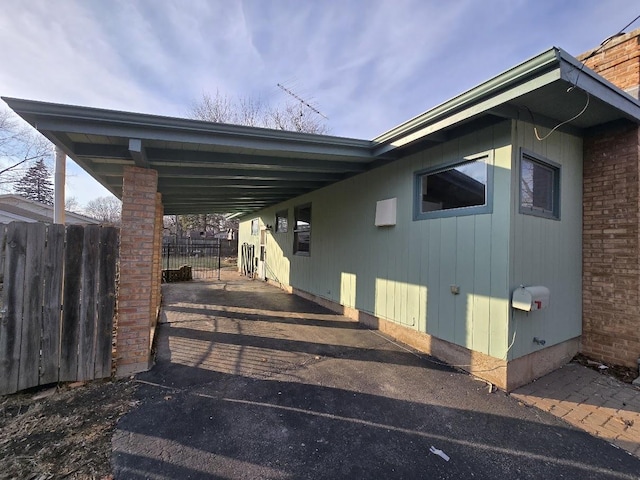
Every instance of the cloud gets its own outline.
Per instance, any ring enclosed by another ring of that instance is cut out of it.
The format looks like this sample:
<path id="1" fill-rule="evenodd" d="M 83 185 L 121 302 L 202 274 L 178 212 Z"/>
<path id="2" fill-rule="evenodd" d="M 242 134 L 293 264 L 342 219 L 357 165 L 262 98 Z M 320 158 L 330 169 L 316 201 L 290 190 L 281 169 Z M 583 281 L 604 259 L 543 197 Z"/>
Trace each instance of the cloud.
<path id="1" fill-rule="evenodd" d="M 292 99 L 275 85 L 282 82 L 328 116 L 331 134 L 369 139 L 555 45 L 577 54 L 594 47 L 637 15 L 637 0 L 536 0 L 461 0 L 454 2 L 414 0 L 275 1 L 247 0 L 243 1 L 177 0 L 147 1 L 114 0 L 108 2 L 72 0 L 4 0 L 0 16 L 0 95 L 184 117 L 190 105 L 206 91 L 235 96 L 250 96 L 266 102 L 283 103 Z"/>

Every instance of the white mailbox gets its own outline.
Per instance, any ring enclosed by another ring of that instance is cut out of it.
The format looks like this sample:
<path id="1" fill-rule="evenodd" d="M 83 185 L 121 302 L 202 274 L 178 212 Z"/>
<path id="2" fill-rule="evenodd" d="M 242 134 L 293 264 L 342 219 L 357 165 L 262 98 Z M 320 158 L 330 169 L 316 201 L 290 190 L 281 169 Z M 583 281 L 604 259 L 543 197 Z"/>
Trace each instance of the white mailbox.
<path id="1" fill-rule="evenodd" d="M 525 311 L 533 311 L 542 309 L 548 307 L 550 298 L 550 292 L 548 288 L 543 286 L 521 286 L 515 289 L 512 296 L 512 306 L 513 308 Z"/>

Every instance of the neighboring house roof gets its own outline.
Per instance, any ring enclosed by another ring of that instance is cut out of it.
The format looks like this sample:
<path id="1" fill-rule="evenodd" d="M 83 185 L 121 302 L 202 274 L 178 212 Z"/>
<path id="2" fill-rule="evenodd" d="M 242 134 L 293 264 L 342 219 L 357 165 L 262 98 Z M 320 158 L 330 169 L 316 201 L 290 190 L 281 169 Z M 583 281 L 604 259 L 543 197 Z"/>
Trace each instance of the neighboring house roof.
<path id="1" fill-rule="evenodd" d="M 555 47 L 384 133 L 371 141 L 225 124 L 7 98 L 3 98 L 12 109 L 63 150 L 111 192 L 121 199 L 123 167 L 128 165 L 155 169 L 158 173 L 158 187 L 166 214 L 223 212 L 245 214 L 309 192 L 472 130 L 510 118 L 523 119 L 548 128 L 564 123 L 559 129 L 581 135 L 592 128 L 618 120 L 640 124 L 640 104 L 633 98 L 587 68 L 566 52 Z M 573 119 L 586 106 L 584 113 Z"/>
<path id="2" fill-rule="evenodd" d="M 0 223 L 8 223 L 13 221 L 22 222 L 40 222 L 53 223 L 53 206 L 45 204 L 14 194 L 7 194 L 5 195 L 0 195 Z M 66 211 L 65 214 L 65 224 L 100 224 L 98 220 L 75 213 Z"/>

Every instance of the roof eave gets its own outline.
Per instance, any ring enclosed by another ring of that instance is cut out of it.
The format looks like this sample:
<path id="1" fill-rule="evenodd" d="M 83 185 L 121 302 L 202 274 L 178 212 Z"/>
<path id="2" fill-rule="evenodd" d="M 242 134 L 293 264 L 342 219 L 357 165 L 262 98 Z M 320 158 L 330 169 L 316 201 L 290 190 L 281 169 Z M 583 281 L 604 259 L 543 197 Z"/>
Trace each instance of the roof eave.
<path id="1" fill-rule="evenodd" d="M 448 116 L 453 112 L 492 95 L 528 78 L 538 75 L 543 72 L 557 67 L 559 59 L 559 49 L 553 48 L 545 52 L 465 92 L 397 126 L 373 139 L 373 142 L 379 145 L 391 143 L 401 137 L 441 118 Z"/>
<path id="2" fill-rule="evenodd" d="M 388 154 L 411 143 L 470 118 L 487 112 L 522 94 L 559 80 L 565 81 L 569 85 L 575 85 L 616 109 L 629 120 L 640 123 L 640 105 L 637 100 L 583 65 L 575 58 L 560 48 L 554 47 L 545 52 L 438 106 L 384 133 L 374 139 L 376 154 Z"/>
<path id="3" fill-rule="evenodd" d="M 75 128 L 82 129 L 77 133 L 92 133 L 90 125 L 98 125 L 103 135 L 105 127 L 111 128 L 116 133 L 126 130 L 130 132 L 147 132 L 157 139 L 165 135 L 174 137 L 182 134 L 191 136 L 224 137 L 231 143 L 236 139 L 244 144 L 248 142 L 279 150 L 321 152 L 329 155 L 371 158 L 372 141 L 351 138 L 317 134 L 211 122 L 189 119 L 120 111 L 36 101 L 7 97 L 1 97 L 9 107 L 40 131 L 64 129 L 71 130 Z"/>

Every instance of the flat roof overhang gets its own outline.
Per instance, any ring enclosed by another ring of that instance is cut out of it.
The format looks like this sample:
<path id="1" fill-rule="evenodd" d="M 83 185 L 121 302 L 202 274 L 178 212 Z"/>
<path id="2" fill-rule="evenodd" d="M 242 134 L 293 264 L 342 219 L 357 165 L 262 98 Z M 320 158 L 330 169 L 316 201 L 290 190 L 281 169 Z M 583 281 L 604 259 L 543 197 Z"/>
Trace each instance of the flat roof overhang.
<path id="1" fill-rule="evenodd" d="M 553 48 L 533 58 L 369 141 L 339 137 L 206 122 L 202 121 L 8 98 L 2 98 L 11 108 L 69 156 L 117 197 L 121 197 L 123 169 L 127 165 L 158 170 L 158 190 L 162 195 L 165 214 L 208 213 L 224 213 L 247 214 L 318 189 L 455 137 L 476 128 L 508 119 L 520 119 L 540 126 L 543 134 L 562 123 L 558 129 L 582 136 L 592 128 L 620 120 L 640 124 L 640 103 L 587 68 L 561 49 Z M 573 119 L 586 106 L 585 112 Z"/>
<path id="2" fill-rule="evenodd" d="M 217 123 L 7 98 L 3 98 L 8 105 L 116 196 L 121 198 L 123 170 L 126 165 L 158 170 L 158 191 L 162 194 L 165 214 L 200 213 L 248 213 L 339 181 L 395 158 L 394 154 L 374 156 L 369 141 Z"/>
<path id="3" fill-rule="evenodd" d="M 445 141 L 457 132 L 468 131 L 470 126 L 507 118 L 524 120 L 539 127 L 542 136 L 554 128 L 579 136 L 584 136 L 593 128 L 619 121 L 624 121 L 640 124 L 640 102 L 588 68 L 562 49 L 554 47 L 432 109 L 409 120 L 373 139 L 376 155 L 392 151 L 402 155 L 420 148 L 431 138 Z"/>

